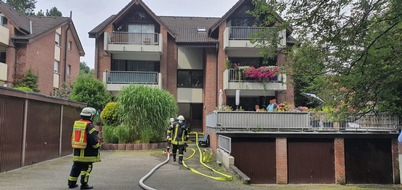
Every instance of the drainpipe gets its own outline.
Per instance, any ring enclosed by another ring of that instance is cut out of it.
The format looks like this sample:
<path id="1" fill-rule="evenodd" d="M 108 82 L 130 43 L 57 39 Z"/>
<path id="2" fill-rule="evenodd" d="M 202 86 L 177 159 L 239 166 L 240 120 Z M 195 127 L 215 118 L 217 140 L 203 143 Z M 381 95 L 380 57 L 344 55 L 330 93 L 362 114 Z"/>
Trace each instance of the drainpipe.
<path id="1" fill-rule="evenodd" d="M 219 42 L 217 42 L 215 48 L 216 46 L 216 53 L 217 51 L 216 60 L 216 90 L 215 94 L 216 92 L 216 106 L 220 106 L 218 105 L 217 104 L 219 102 L 218 98 L 219 98 L 218 92 L 219 90 L 218 83 L 219 77 L 218 79 L 219 75 L 218 73 L 219 69 L 218 68 L 219 64 L 218 66 L 219 52 Z"/>
<path id="2" fill-rule="evenodd" d="M 67 43 L 68 37 L 67 39 L 68 35 L 68 31 L 70 30 L 70 26 L 72 19 L 72 11 L 70 11 L 70 16 L 67 28 L 65 32 L 65 36 L 64 53 L 64 71 L 63 82 L 66 82 L 66 77 L 67 71 L 66 73 L 67 67 L 67 53 L 68 41 Z"/>

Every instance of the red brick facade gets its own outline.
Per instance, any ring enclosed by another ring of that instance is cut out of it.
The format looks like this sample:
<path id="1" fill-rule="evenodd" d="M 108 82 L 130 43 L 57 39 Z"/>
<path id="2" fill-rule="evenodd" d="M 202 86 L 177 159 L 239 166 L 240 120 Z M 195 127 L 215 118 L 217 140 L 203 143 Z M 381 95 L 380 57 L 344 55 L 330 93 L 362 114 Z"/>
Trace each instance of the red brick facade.
<path id="1" fill-rule="evenodd" d="M 276 180 L 277 178 L 277 184 L 287 184 L 288 182 L 288 176 L 287 149 L 287 139 L 285 138 L 277 138 L 276 141 L 276 171 L 277 175 Z"/>
<path id="2" fill-rule="evenodd" d="M 53 91 L 54 66 L 55 56 L 55 36 L 56 30 L 49 31 L 34 38 L 29 40 L 28 44 L 13 44 L 12 40 L 11 40 L 6 52 L 7 53 L 6 62 L 8 66 L 8 71 L 6 85 L 12 87 L 15 83 L 15 82 L 23 77 L 29 69 L 32 69 L 33 73 L 38 76 L 38 88 L 41 94 L 48 95 L 52 95 Z M 71 29 L 67 30 L 68 26 L 66 23 L 61 29 L 59 71 L 59 86 L 60 88 L 64 81 L 67 84 L 71 84 L 75 80 L 79 73 L 80 67 L 80 54 L 76 42 L 72 34 Z M 14 36 L 12 22 L 9 27 L 10 31 L 10 36 Z M 67 44 L 71 42 L 71 50 L 66 50 Z M 70 75 L 68 75 L 66 70 L 70 65 Z M 65 37 L 67 33 L 67 42 Z"/>
<path id="3" fill-rule="evenodd" d="M 344 139 L 342 138 L 335 138 L 334 141 L 334 148 L 335 166 L 335 182 L 339 184 L 345 184 L 346 182 L 345 163 L 345 154 Z"/>

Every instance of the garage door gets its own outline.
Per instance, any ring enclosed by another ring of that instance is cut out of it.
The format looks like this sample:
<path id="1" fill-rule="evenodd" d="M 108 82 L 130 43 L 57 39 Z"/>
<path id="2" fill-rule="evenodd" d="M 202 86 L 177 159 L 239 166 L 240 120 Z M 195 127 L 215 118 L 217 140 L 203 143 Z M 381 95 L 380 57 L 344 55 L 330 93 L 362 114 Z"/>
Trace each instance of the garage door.
<path id="1" fill-rule="evenodd" d="M 232 138 L 232 151 L 231 155 L 235 158 L 235 166 L 237 167 L 251 179 L 251 183 L 256 184 L 276 184 L 276 163 L 275 138 L 269 138 Z"/>
<path id="2" fill-rule="evenodd" d="M 335 183 L 334 158 L 334 148 L 333 139 L 302 139 L 288 139 L 288 177 L 289 183 Z"/>
<path id="3" fill-rule="evenodd" d="M 392 162 L 391 143 L 391 139 L 345 139 L 345 159 L 346 179 L 347 183 L 362 184 L 371 183 L 390 184 L 393 182 L 392 173 Z"/>

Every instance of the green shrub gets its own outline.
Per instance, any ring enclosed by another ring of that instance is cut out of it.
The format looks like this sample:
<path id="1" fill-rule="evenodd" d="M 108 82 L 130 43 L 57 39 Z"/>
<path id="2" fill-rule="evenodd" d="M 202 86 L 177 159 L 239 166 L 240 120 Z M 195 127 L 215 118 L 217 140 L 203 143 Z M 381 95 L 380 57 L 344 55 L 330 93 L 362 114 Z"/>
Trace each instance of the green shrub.
<path id="1" fill-rule="evenodd" d="M 30 88 L 25 86 L 21 86 L 13 88 L 15 89 L 27 92 L 32 92 L 34 91 Z"/>
<path id="2" fill-rule="evenodd" d="M 114 129 L 114 133 L 118 140 L 118 143 L 126 143 L 133 142 L 133 139 L 130 139 L 130 132 L 129 127 L 128 127 L 124 125 L 120 125 L 118 126 Z"/>
<path id="3" fill-rule="evenodd" d="M 33 73 L 32 69 L 30 68 L 21 80 L 17 80 L 16 88 L 17 87 L 26 87 L 30 89 L 34 92 L 39 92 L 38 85 L 38 79 L 39 77 Z M 26 89 L 27 88 L 22 88 L 25 89 Z M 25 91 L 27 90 L 23 90 Z M 30 90 L 29 92 L 31 92 Z"/>
<path id="4" fill-rule="evenodd" d="M 103 126 L 102 133 L 103 131 L 103 139 L 105 143 L 118 143 L 118 137 L 116 135 L 115 131 L 116 127 L 108 126 Z"/>
<path id="5" fill-rule="evenodd" d="M 119 114 L 118 109 L 119 111 L 119 105 L 121 105 L 117 102 L 109 102 L 102 111 L 100 115 L 100 117 L 104 125 L 111 125 L 115 126 L 119 125 Z"/>
<path id="6" fill-rule="evenodd" d="M 89 75 L 79 75 L 75 82 L 74 82 L 70 96 L 70 100 L 74 101 L 79 102 L 87 103 L 87 106 L 92 107 L 93 107 L 98 110 L 102 110 L 103 107 L 110 101 L 112 96 L 111 96 L 110 92 L 107 91 L 105 85 L 99 80 Z"/>
<path id="7" fill-rule="evenodd" d="M 168 119 L 175 116 L 178 109 L 175 99 L 172 94 L 164 90 L 147 86 L 130 85 L 130 86 L 123 88 L 121 92 L 118 94 L 117 99 L 120 104 L 122 122 L 132 130 L 131 134 L 135 137 L 139 137 L 142 139 L 134 139 L 136 140 L 140 140 L 145 143 L 154 142 L 160 142 L 163 133 L 166 129 Z"/>

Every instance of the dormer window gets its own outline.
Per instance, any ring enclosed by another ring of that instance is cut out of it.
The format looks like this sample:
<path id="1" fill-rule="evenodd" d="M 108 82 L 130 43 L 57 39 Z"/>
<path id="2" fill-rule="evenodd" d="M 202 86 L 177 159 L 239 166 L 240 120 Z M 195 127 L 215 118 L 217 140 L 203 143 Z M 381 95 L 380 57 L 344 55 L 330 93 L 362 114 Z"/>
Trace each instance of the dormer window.
<path id="1" fill-rule="evenodd" d="M 199 33 L 206 32 L 206 28 L 204 27 L 198 27 L 197 30 Z"/>
<path id="2" fill-rule="evenodd" d="M 7 27 L 8 19 L 4 16 L 0 16 L 0 25 L 2 26 Z"/>

